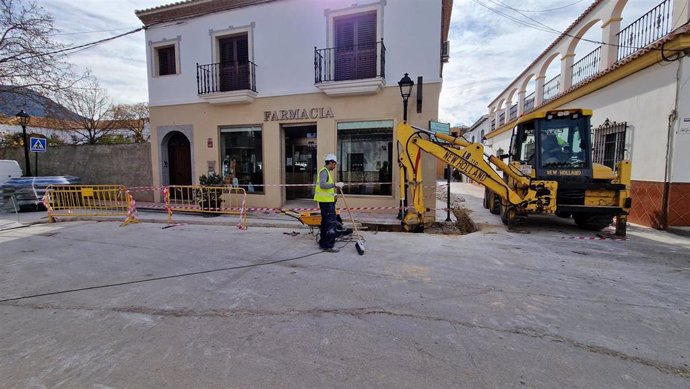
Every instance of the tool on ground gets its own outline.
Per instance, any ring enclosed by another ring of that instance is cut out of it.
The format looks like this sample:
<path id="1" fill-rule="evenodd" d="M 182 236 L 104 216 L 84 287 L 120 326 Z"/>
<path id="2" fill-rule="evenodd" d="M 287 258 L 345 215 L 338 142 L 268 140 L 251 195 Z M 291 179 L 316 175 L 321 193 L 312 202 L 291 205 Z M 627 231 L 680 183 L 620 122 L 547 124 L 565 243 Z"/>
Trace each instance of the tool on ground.
<path id="1" fill-rule="evenodd" d="M 365 241 L 359 233 L 355 222 L 350 209 L 346 201 L 342 188 L 338 188 L 340 192 L 343 202 L 351 220 L 356 238 L 355 246 L 359 255 L 364 255 L 365 250 L 364 241 Z"/>
<path id="2" fill-rule="evenodd" d="M 309 227 L 310 233 L 314 234 L 314 228 L 319 228 L 321 221 L 321 216 L 320 212 L 316 211 L 307 211 L 297 212 L 293 210 L 289 209 L 279 209 L 278 212 L 298 220 L 303 225 Z"/>

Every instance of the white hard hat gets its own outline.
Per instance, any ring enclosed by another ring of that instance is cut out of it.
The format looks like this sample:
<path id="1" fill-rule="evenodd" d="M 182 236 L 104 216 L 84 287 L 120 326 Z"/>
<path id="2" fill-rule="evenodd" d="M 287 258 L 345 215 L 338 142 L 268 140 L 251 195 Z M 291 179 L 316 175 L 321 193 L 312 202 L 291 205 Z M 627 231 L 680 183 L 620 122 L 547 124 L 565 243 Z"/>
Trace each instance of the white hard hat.
<path id="1" fill-rule="evenodd" d="M 325 161 L 332 161 L 337 162 L 337 159 L 335 155 L 333 154 L 327 154 L 325 157 Z"/>

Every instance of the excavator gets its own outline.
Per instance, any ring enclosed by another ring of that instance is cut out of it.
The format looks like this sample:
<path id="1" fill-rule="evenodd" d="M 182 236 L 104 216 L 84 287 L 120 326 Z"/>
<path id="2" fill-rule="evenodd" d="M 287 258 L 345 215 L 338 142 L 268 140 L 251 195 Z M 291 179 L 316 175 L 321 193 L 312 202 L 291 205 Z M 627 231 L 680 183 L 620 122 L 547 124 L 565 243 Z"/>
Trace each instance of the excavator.
<path id="1" fill-rule="evenodd" d="M 401 121 L 396 128 L 400 173 L 400 218 L 404 231 L 423 231 L 424 215 L 428 210 L 424 203 L 422 170 L 420 164 L 421 153 L 425 152 L 445 162 L 475 182 L 485 186 L 484 207 L 500 217 L 509 229 L 525 221 L 529 214 L 545 214 L 574 219 L 575 225 L 588 230 L 600 230 L 612 224 L 615 218 L 615 234 L 622 237 L 626 235 L 627 218 L 632 202 L 630 195 L 631 175 L 631 163 L 627 160 L 618 161 L 615 171 L 607 166 L 593 162 L 590 123 L 592 111 L 585 109 L 562 109 L 534 112 L 520 117 L 513 131 L 509 153 L 504 155 L 488 154 L 483 144 L 470 142 L 461 136 L 454 136 L 417 127 Z M 408 193 L 412 204 L 408 206 Z"/>

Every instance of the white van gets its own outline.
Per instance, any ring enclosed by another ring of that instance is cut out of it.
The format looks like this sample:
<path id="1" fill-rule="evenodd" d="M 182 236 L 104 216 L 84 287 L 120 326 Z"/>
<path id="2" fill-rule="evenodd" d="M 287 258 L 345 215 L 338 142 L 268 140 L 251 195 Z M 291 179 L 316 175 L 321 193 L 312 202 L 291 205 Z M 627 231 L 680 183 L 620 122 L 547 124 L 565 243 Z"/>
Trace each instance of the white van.
<path id="1" fill-rule="evenodd" d="M 11 178 L 20 177 L 22 176 L 22 171 L 19 165 L 16 161 L 12 160 L 0 160 L 0 185 L 7 181 Z"/>

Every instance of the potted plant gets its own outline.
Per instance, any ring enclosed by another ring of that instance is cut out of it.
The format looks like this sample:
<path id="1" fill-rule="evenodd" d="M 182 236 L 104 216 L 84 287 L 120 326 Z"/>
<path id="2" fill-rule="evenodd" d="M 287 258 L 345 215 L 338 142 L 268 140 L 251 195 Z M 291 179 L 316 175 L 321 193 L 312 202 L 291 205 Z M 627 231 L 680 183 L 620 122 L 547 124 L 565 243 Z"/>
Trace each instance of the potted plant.
<path id="1" fill-rule="evenodd" d="M 196 192 L 195 200 L 202 210 L 211 211 L 220 209 L 223 201 L 222 197 L 223 189 L 209 189 L 208 187 L 224 187 L 223 177 L 220 174 L 210 173 L 207 175 L 201 175 L 199 178 L 200 187 Z"/>

